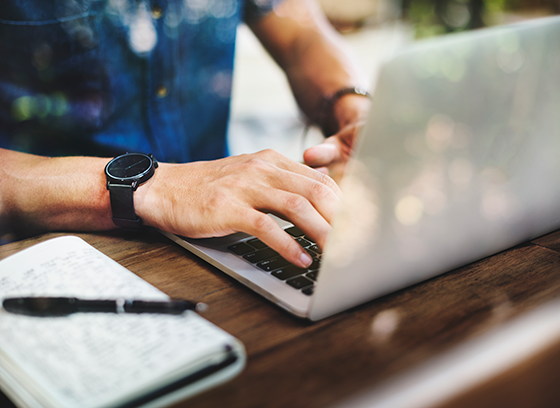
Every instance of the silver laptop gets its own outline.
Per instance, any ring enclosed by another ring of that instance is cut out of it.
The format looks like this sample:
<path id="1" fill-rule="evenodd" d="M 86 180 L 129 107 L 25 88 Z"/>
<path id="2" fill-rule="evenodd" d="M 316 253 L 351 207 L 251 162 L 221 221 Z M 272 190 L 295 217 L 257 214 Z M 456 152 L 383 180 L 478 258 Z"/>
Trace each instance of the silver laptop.
<path id="1" fill-rule="evenodd" d="M 171 239 L 293 314 L 313 320 L 318 320 L 477 260 L 560 227 L 560 18 L 552 17 L 519 24 L 448 36 L 415 44 L 385 64 L 377 79 L 371 111 L 348 171 L 341 185 L 345 197 L 323 252 L 290 224 L 280 221 L 316 259 L 311 270 L 302 270 L 289 265 L 253 237 L 241 233 L 222 238 L 196 240 L 166 234 Z"/>

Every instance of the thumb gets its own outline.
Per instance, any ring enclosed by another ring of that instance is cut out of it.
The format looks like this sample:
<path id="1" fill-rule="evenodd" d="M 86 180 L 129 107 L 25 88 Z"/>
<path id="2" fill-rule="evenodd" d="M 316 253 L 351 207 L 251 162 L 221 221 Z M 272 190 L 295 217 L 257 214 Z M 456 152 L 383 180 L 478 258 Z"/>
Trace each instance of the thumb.
<path id="1" fill-rule="evenodd" d="M 304 152 L 303 158 L 305 163 L 306 164 L 311 167 L 323 167 L 328 166 L 333 163 L 339 160 L 341 157 L 340 147 L 333 143 L 323 143 L 309 148 Z"/>

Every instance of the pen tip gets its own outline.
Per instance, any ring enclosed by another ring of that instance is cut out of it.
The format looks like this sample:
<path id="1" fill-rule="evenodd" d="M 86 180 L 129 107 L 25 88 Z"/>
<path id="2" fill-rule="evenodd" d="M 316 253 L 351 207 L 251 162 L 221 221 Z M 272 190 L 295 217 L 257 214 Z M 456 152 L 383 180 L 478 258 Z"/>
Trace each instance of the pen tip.
<path id="1" fill-rule="evenodd" d="M 200 302 L 196 304 L 196 311 L 200 312 L 204 312 L 208 309 L 208 305 L 205 303 Z"/>

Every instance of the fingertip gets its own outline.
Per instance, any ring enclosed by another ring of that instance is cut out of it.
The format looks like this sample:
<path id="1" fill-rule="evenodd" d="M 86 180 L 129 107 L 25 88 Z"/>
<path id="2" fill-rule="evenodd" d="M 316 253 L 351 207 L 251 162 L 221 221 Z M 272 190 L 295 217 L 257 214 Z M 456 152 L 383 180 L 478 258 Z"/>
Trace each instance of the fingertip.
<path id="1" fill-rule="evenodd" d="M 310 255 L 307 252 L 303 251 L 300 256 L 300 259 L 299 266 L 303 268 L 306 268 L 311 265 L 312 261 L 312 259 Z"/>
<path id="2" fill-rule="evenodd" d="M 311 167 L 315 166 L 315 156 L 314 150 L 315 146 L 314 146 L 305 150 L 303 154 L 303 160 L 305 164 Z"/>
<path id="3" fill-rule="evenodd" d="M 324 143 L 308 148 L 304 153 L 303 157 L 306 164 L 312 167 L 320 167 L 325 166 L 332 162 L 336 159 L 338 155 L 336 146 L 332 144 L 327 143 Z"/>

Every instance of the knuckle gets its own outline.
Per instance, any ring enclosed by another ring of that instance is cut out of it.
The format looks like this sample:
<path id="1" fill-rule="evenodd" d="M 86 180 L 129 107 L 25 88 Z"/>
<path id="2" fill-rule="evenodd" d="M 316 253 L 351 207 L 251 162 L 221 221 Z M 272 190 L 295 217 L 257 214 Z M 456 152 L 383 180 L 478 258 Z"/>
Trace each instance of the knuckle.
<path id="1" fill-rule="evenodd" d="M 311 189 L 312 196 L 320 200 L 325 199 L 331 196 L 332 194 L 332 190 L 326 185 L 320 182 L 316 182 L 312 184 Z"/>
<path id="2" fill-rule="evenodd" d="M 317 178 L 320 183 L 330 188 L 331 189 L 333 189 L 336 185 L 335 181 L 328 175 L 323 173 L 317 172 L 318 174 L 318 178 Z"/>
<path id="3" fill-rule="evenodd" d="M 300 213 L 305 211 L 308 207 L 310 205 L 307 199 L 299 195 L 294 195 L 287 196 L 286 203 L 286 207 L 290 212 L 295 213 Z"/>
<path id="4" fill-rule="evenodd" d="M 230 201 L 229 196 L 226 192 L 222 191 L 217 191 L 207 197 L 206 204 L 206 209 L 214 210 L 219 210 L 227 206 Z"/>
<path id="5" fill-rule="evenodd" d="M 256 155 L 264 160 L 264 161 L 272 163 L 279 163 L 284 161 L 285 157 L 274 149 L 264 149 L 266 150 L 259 151 Z"/>
<path id="6" fill-rule="evenodd" d="M 259 232 L 265 232 L 270 230 L 271 228 L 271 222 L 274 222 L 270 217 L 263 213 L 256 213 L 251 223 L 252 225 L 253 230 Z"/>
<path id="7" fill-rule="evenodd" d="M 276 157 L 277 153 L 275 150 L 271 149 L 265 149 L 259 152 L 258 151 L 258 155 L 268 158 Z"/>

